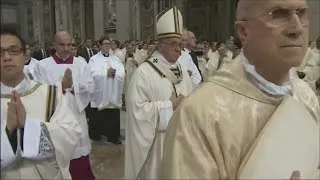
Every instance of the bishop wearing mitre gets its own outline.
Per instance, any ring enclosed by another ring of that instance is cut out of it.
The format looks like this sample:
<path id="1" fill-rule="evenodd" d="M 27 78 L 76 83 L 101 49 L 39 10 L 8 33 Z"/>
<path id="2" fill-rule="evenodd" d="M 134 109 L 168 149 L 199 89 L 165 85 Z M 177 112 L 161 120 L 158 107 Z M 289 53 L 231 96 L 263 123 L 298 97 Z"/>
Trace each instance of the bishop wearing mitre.
<path id="1" fill-rule="evenodd" d="M 125 179 L 132 179 L 141 178 L 144 179 L 153 179 L 157 178 L 158 171 L 162 156 L 163 140 L 172 114 L 183 99 L 186 96 L 192 91 L 192 82 L 186 69 L 177 61 L 181 54 L 182 28 L 182 17 L 177 7 L 166 10 L 159 15 L 156 27 L 158 31 L 156 35 L 158 42 L 156 49 L 148 60 L 141 64 L 134 73 L 127 90 L 126 103 L 127 113 L 125 161 Z"/>

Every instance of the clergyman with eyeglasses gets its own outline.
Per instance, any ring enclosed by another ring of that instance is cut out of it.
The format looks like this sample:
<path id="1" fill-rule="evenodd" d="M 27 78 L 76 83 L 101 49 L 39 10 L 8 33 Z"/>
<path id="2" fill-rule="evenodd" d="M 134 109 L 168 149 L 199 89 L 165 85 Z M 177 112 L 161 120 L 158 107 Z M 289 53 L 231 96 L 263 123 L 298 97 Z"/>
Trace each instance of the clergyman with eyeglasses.
<path id="1" fill-rule="evenodd" d="M 185 99 L 174 113 L 165 137 L 162 161 L 159 178 L 164 179 L 290 179 L 319 179 L 320 158 L 319 147 L 320 140 L 319 133 L 319 104 L 315 95 L 306 82 L 298 78 L 293 67 L 299 66 L 307 50 L 309 26 L 307 0 L 239 0 L 237 8 L 236 32 L 243 45 L 243 51 L 228 66 L 224 66 L 213 76 L 193 93 Z"/>
<path id="2" fill-rule="evenodd" d="M 182 31 L 183 23 L 180 11 L 175 7 L 164 11 L 158 16 L 156 27 L 157 33 L 156 35 L 158 43 L 155 50 L 145 62 L 140 65 L 134 73 L 127 90 L 126 105 L 127 112 L 126 139 L 125 162 L 125 179 L 156 179 L 161 160 L 162 152 L 162 145 L 166 130 L 168 126 L 172 114 L 182 101 L 192 90 L 192 82 L 186 69 L 178 61 L 181 51 Z"/>
<path id="3" fill-rule="evenodd" d="M 32 80 L 23 71 L 26 58 L 26 45 L 24 40 L 13 30 L 1 26 L 1 111 L 1 179 L 71 179 L 69 171 L 69 164 L 82 131 L 77 119 L 72 110 L 68 104 L 69 95 L 63 95 L 61 87 L 58 87 L 40 84 Z"/>

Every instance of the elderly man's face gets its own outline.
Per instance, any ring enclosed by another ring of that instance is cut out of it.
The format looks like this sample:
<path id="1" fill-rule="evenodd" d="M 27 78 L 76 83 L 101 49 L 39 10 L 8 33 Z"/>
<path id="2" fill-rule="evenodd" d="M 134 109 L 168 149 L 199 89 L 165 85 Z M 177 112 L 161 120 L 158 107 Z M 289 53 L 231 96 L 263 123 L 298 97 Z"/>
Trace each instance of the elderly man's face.
<path id="1" fill-rule="evenodd" d="M 264 0 L 257 2 L 251 6 L 249 11 L 244 19 L 239 19 L 244 21 L 242 22 L 236 22 L 238 33 L 243 42 L 244 50 L 251 56 L 250 58 L 263 64 L 270 63 L 280 68 L 289 68 L 299 66 L 306 52 L 308 44 L 309 26 L 307 4 L 306 0 Z"/>
<path id="2" fill-rule="evenodd" d="M 196 48 L 196 44 L 197 40 L 194 34 L 194 33 L 189 31 L 189 34 L 187 42 L 188 46 L 192 48 Z"/>
<path id="3" fill-rule="evenodd" d="M 173 39 L 168 39 L 160 41 L 159 42 L 159 50 L 162 54 L 167 60 L 168 61 L 173 63 L 176 62 L 181 54 L 181 51 L 183 47 L 182 40 L 178 38 L 171 38 Z"/>

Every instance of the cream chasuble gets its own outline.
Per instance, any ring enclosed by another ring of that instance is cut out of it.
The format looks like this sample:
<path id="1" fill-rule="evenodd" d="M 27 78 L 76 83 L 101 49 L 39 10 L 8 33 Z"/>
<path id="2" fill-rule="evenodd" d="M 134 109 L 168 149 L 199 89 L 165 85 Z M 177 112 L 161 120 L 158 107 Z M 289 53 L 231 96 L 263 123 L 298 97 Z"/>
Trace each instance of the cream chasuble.
<path id="1" fill-rule="evenodd" d="M 237 57 L 233 62 L 225 66 L 200 87 L 181 104 L 173 116 L 165 138 L 163 154 L 159 177 L 165 179 L 235 179 L 239 178 L 250 179 L 259 179 L 258 176 L 276 169 L 273 167 L 279 167 L 278 172 L 274 174 L 268 174 L 269 178 L 283 176 L 279 179 L 289 179 L 293 170 L 301 170 L 302 177 L 319 179 L 319 150 L 316 145 L 319 141 L 319 105 L 313 92 L 305 82 L 297 78 L 290 79 L 292 96 L 288 95 L 290 101 L 283 101 L 283 96 L 272 96 L 263 92 L 252 82 L 250 77 L 244 70 L 243 55 Z M 283 112 L 276 108 L 285 106 L 287 102 L 294 103 L 290 111 L 293 115 L 297 112 L 301 112 L 291 124 L 289 117 L 275 112 Z M 260 164 L 265 164 L 263 173 L 258 175 Z M 277 116 L 286 118 L 283 123 L 279 123 Z M 300 134 L 294 131 L 300 128 L 304 133 Z M 296 147 L 295 143 L 304 144 L 304 147 Z M 283 160 L 290 156 L 290 163 Z M 310 167 L 308 168 L 294 169 L 294 167 Z M 252 171 L 250 176 L 250 168 L 257 171 Z M 285 153 L 285 157 L 278 156 Z M 305 162 L 308 166 L 302 166 Z M 300 137 L 295 140 L 295 136 Z M 291 151 L 282 151 L 282 149 Z M 253 164 L 253 168 L 249 167 Z"/>
<path id="2" fill-rule="evenodd" d="M 186 96 L 192 91 L 192 83 L 190 77 L 185 69 L 179 63 L 171 64 L 157 51 L 153 53 L 153 57 L 139 67 L 134 74 L 130 83 L 126 100 L 127 112 L 125 163 L 125 179 L 134 179 L 138 178 L 145 179 L 156 179 L 162 155 L 163 142 L 167 126 L 173 112 L 170 99 L 172 92 Z M 179 68 L 178 70 L 181 74 L 178 79 L 169 68 Z M 155 66 L 160 68 L 157 70 L 153 67 Z M 167 75 L 162 75 L 162 72 Z"/>
<path id="3" fill-rule="evenodd" d="M 84 110 L 90 102 L 92 95 L 94 91 L 93 82 L 90 72 L 89 66 L 83 58 L 73 57 L 70 56 L 64 63 L 58 56 L 54 55 L 40 61 L 35 67 L 34 76 L 34 80 L 35 80 L 43 84 L 54 85 L 60 88 L 64 74 L 67 68 L 70 68 L 72 72 L 73 84 L 73 88 L 66 90 L 71 92 L 75 95 L 71 96 L 68 96 L 68 101 L 70 107 L 76 115 L 78 121 L 81 126 L 83 132 L 81 135 L 79 143 L 74 153 L 73 160 L 89 154 L 91 150 L 91 144 L 88 133 L 88 126 L 85 112 Z"/>
<path id="4" fill-rule="evenodd" d="M 81 129 L 76 118 L 68 104 L 66 96 L 70 96 L 71 94 L 62 95 L 61 90 L 53 86 L 41 85 L 33 81 L 26 78 L 16 88 L 10 88 L 1 83 L 1 179 L 71 179 L 69 171 L 69 164 L 75 149 L 81 133 Z M 13 89 L 15 89 L 20 94 L 21 100 L 26 110 L 27 115 L 24 129 L 17 129 L 17 149 L 14 153 L 6 132 L 7 112 L 7 104 L 10 100 L 10 96 Z"/>

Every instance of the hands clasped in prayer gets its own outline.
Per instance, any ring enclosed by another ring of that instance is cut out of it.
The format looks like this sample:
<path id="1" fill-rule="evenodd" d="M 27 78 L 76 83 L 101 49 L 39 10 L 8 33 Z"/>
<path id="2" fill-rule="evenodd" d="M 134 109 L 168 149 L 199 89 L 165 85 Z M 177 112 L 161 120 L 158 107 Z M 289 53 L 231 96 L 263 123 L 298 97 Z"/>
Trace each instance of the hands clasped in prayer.
<path id="1" fill-rule="evenodd" d="M 7 103 L 8 107 L 7 118 L 7 128 L 10 134 L 17 128 L 23 128 L 25 124 L 26 115 L 26 111 L 24 106 L 21 101 L 19 94 L 18 95 L 17 91 L 13 90 L 11 96 L 11 101 Z"/>
<path id="2" fill-rule="evenodd" d="M 108 75 L 108 77 L 114 78 L 116 71 L 116 69 L 110 68 L 109 68 L 107 73 Z"/>
<path id="3" fill-rule="evenodd" d="M 62 82 L 62 86 L 64 90 L 70 88 L 72 88 L 73 82 L 72 76 L 72 72 L 71 69 L 67 68 L 64 75 Z"/>

